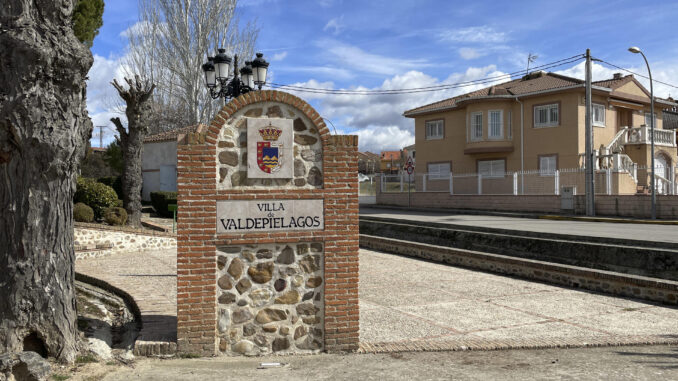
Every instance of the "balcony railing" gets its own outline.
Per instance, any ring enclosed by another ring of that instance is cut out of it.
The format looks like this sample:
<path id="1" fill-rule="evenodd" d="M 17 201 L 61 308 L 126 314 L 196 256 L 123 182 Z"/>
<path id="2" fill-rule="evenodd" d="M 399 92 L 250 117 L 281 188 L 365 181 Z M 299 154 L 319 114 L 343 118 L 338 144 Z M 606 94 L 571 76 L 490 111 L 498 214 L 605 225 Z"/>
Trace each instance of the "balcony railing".
<path id="1" fill-rule="evenodd" d="M 642 127 L 627 128 L 624 136 L 625 144 L 650 144 L 652 133 L 650 127 L 644 126 Z M 676 147 L 676 132 L 672 130 L 654 129 L 654 141 L 655 145 Z"/>

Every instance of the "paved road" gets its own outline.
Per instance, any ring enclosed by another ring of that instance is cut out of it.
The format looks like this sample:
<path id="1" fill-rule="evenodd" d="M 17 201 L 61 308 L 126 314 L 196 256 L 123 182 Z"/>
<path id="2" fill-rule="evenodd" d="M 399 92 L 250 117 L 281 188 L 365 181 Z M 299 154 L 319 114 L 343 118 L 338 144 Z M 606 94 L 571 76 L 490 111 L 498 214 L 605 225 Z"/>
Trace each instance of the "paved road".
<path id="1" fill-rule="evenodd" d="M 676 243 L 678 244 L 678 226 L 672 225 L 639 224 L 550 220 L 499 216 L 479 215 L 471 215 L 431 212 L 409 211 L 401 209 L 389 209 L 360 207 L 360 215 L 387 218 L 404 219 L 480 227 L 520 230 L 547 233 L 568 234 L 586 236 L 641 240 Z"/>

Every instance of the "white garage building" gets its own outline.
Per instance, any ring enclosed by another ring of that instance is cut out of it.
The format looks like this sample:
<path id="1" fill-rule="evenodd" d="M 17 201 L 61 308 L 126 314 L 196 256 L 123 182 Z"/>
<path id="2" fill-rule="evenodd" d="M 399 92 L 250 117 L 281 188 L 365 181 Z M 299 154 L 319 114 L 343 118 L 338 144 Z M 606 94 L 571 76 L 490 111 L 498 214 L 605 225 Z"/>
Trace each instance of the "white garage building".
<path id="1" fill-rule="evenodd" d="M 177 174 L 176 170 L 177 160 L 177 138 L 181 135 L 191 132 L 199 131 L 205 126 L 201 125 L 196 125 L 148 136 L 144 141 L 144 149 L 142 157 L 142 174 L 143 178 L 142 199 L 146 201 L 150 201 L 150 193 L 157 191 L 177 191 Z"/>

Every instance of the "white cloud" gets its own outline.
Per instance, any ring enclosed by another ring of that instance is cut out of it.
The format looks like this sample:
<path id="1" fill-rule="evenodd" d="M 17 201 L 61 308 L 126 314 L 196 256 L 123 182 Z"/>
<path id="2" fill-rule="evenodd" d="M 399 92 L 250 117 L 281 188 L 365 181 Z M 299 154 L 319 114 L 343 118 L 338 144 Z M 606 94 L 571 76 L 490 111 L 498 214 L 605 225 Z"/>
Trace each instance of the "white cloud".
<path id="1" fill-rule="evenodd" d="M 125 68 L 122 58 L 106 58 L 98 55 L 94 55 L 94 62 L 88 74 L 87 87 L 87 109 L 94 126 L 104 125 L 113 127 L 110 118 L 115 117 L 120 117 L 124 124 L 126 122 L 126 116 L 119 109 L 120 100 L 117 92 L 110 83 L 116 78 L 119 82 L 124 81 Z M 105 134 L 104 145 L 113 140 L 113 134 L 110 129 Z M 99 142 L 98 137 L 92 139 L 92 144 L 98 146 Z M 99 133 L 97 128 L 95 132 Z"/>
<path id="2" fill-rule="evenodd" d="M 466 60 L 470 60 L 481 57 L 486 54 L 480 52 L 478 49 L 477 49 L 465 47 L 459 49 L 459 54 L 462 58 Z"/>
<path id="3" fill-rule="evenodd" d="M 332 56 L 332 60 L 343 66 L 354 69 L 363 73 L 370 73 L 382 75 L 394 75 L 408 71 L 417 68 L 427 67 L 431 65 L 425 60 L 421 59 L 410 59 L 394 58 L 366 52 L 358 47 L 330 39 L 317 41 L 317 45 Z"/>
<path id="4" fill-rule="evenodd" d="M 401 115 L 405 111 L 423 105 L 488 86 L 493 83 L 487 83 L 439 91 L 422 93 L 366 95 L 348 94 L 341 95 L 297 92 L 298 96 L 313 102 L 320 115 L 329 119 L 340 129 L 346 132 L 359 135 L 359 149 L 377 152 L 388 149 L 398 149 L 413 143 L 414 121 Z M 454 73 L 442 81 L 418 71 L 409 71 L 401 75 L 396 75 L 386 80 L 378 87 L 370 88 L 362 86 L 352 87 L 351 90 L 389 90 L 450 84 L 483 78 L 500 76 L 506 74 L 497 70 L 493 64 L 485 67 L 472 67 L 461 73 Z M 335 88 L 331 82 L 310 81 L 293 85 L 302 87 L 330 89 Z M 504 78 L 497 83 L 508 80 Z"/>
<path id="5" fill-rule="evenodd" d="M 345 24 L 343 22 L 344 18 L 343 14 L 342 16 L 333 18 L 334 19 L 329 20 L 325 26 L 324 25 L 323 31 L 330 31 L 332 34 L 337 35 L 341 33 L 345 28 Z"/>
<path id="6" fill-rule="evenodd" d="M 671 66 L 667 67 L 663 65 L 653 69 L 653 83 L 655 96 L 665 98 L 671 95 L 674 97 L 678 94 L 678 89 L 655 82 L 657 80 L 674 85 L 678 76 L 678 67 Z M 595 81 L 608 79 L 612 78 L 615 73 L 620 73 L 625 76 L 631 73 L 619 69 L 613 68 L 594 62 L 592 64 L 592 79 Z M 585 79 L 585 62 L 583 61 L 570 68 L 556 72 L 556 73 L 581 79 Z M 647 71 L 646 67 L 627 67 L 629 71 L 643 75 L 646 75 Z M 635 75 L 635 77 L 646 89 L 650 89 L 649 79 Z"/>
<path id="7" fill-rule="evenodd" d="M 439 39 L 444 42 L 467 43 L 501 43 L 507 40 L 507 36 L 505 32 L 499 32 L 488 26 L 473 26 L 475 27 L 470 27 L 458 29 L 446 30 L 439 33 Z"/>
<path id="8" fill-rule="evenodd" d="M 386 150 L 398 150 L 409 145 L 414 144 L 415 140 L 413 133 L 408 130 L 404 130 L 397 126 L 388 126 L 371 129 L 365 129 L 356 131 L 354 134 L 358 135 L 359 149 L 361 151 L 368 151 L 376 153 Z"/>
<path id="9" fill-rule="evenodd" d="M 288 53 L 287 51 L 282 51 L 284 52 L 276 53 L 275 53 L 271 59 L 271 61 L 281 61 L 287 57 Z"/>

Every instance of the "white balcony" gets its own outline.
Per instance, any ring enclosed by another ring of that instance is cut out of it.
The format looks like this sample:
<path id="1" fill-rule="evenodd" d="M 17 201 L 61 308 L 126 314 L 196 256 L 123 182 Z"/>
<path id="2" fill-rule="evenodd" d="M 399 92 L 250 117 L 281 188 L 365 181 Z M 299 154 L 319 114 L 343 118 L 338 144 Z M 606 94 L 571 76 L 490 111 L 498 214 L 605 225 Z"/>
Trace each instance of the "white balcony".
<path id="1" fill-rule="evenodd" d="M 644 126 L 640 127 L 626 128 L 624 133 L 623 142 L 626 144 L 651 144 L 651 140 L 652 132 L 650 128 L 651 127 Z M 654 141 L 655 145 L 662 146 L 676 147 L 676 132 L 673 130 L 654 129 L 655 138 Z"/>

